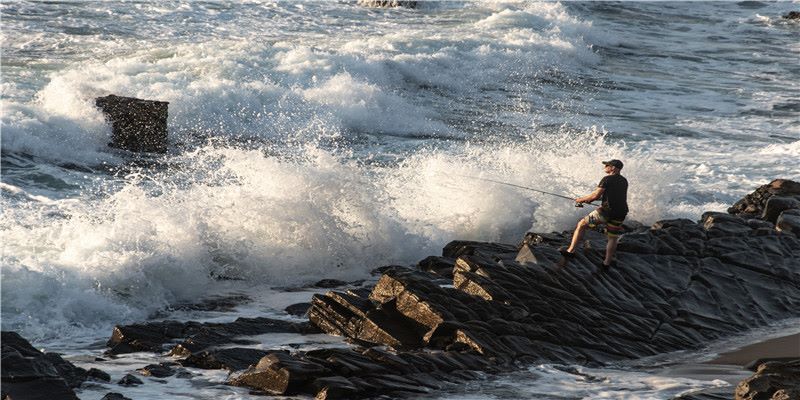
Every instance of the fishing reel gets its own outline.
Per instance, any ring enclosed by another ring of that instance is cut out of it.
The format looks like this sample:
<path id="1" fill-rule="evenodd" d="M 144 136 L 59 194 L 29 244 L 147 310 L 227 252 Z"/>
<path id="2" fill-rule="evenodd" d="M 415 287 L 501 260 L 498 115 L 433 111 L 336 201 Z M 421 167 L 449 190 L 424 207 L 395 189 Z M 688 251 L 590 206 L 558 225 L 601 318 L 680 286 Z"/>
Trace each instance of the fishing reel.
<path id="1" fill-rule="evenodd" d="M 575 205 L 576 208 L 582 208 L 584 207 L 584 203 L 578 202 L 576 202 Z"/>

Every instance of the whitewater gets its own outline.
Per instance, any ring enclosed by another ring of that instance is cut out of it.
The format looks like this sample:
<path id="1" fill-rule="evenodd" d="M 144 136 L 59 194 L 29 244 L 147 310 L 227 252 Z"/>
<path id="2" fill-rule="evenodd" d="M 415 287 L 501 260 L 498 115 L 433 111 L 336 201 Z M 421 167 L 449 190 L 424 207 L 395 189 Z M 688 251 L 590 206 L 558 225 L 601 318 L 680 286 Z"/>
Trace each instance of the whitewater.
<path id="1" fill-rule="evenodd" d="M 466 177 L 492 179 L 576 197 L 591 192 L 602 175 L 601 160 L 622 159 L 629 182 L 630 219 L 646 224 L 668 218 L 698 218 L 703 211 L 722 211 L 745 194 L 775 178 L 800 179 L 800 24 L 779 17 L 800 6 L 797 2 L 530 2 L 526 1 L 420 2 L 417 8 L 373 9 L 351 2 L 279 2 L 253 1 L 65 2 L 2 1 L 2 157 L 0 235 L 2 242 L 2 329 L 18 331 L 38 347 L 75 355 L 97 350 L 115 325 L 165 316 L 174 319 L 232 320 L 236 316 L 176 311 L 173 306 L 220 294 L 246 293 L 255 301 L 238 309 L 238 315 L 269 313 L 285 319 L 284 306 L 309 299 L 311 291 L 283 292 L 324 278 L 371 279 L 370 270 L 389 264 L 411 265 L 456 239 L 517 243 L 526 233 L 568 230 L 585 212 L 566 200 Z M 93 99 L 110 94 L 169 102 L 169 149 L 166 155 L 134 155 L 108 148 L 111 129 Z M 589 372 L 619 377 L 633 392 L 608 392 L 610 383 L 570 384 L 575 398 L 660 398 L 719 383 L 611 370 Z M 530 392 L 514 377 L 476 398 L 506 398 L 552 394 Z M 197 392 L 186 386 L 174 396 L 247 398 L 247 391 L 219 387 Z M 534 365 L 528 375 L 561 383 L 563 372 Z M 99 398 L 103 393 L 87 391 L 81 398 Z M 336 342 L 302 344 L 306 346 L 344 345 Z M 794 328 L 780 325 L 771 334 Z"/>

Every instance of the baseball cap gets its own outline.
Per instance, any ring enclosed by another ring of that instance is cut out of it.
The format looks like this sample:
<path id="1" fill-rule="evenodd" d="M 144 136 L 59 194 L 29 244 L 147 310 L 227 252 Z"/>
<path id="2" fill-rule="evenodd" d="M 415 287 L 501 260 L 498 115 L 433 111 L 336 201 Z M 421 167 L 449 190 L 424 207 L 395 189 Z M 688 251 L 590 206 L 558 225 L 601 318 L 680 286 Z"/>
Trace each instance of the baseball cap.
<path id="1" fill-rule="evenodd" d="M 601 162 L 605 165 L 608 165 L 616 167 L 618 169 L 622 169 L 624 164 L 623 163 L 622 161 L 616 159 L 612 159 L 612 160 L 607 161 L 603 161 Z"/>

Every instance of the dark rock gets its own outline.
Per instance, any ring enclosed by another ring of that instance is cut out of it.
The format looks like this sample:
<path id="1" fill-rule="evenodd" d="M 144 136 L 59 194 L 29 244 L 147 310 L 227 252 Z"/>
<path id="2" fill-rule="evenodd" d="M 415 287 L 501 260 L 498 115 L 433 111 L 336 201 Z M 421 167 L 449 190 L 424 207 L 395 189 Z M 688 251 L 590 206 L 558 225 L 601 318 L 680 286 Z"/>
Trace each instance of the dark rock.
<path id="1" fill-rule="evenodd" d="M 453 278 L 453 268 L 455 260 L 456 259 L 436 256 L 430 256 L 419 262 L 416 266 L 421 270 L 434 274 L 444 278 L 451 279 Z"/>
<path id="2" fill-rule="evenodd" d="M 332 376 L 330 377 L 324 377 L 316 379 L 312 384 L 316 392 L 315 398 L 319 400 L 328 399 L 348 399 L 354 397 L 362 390 L 346 378 L 339 376 Z"/>
<path id="3" fill-rule="evenodd" d="M 728 209 L 728 213 L 746 216 L 750 216 L 746 218 L 760 217 L 763 213 L 766 204 L 770 197 L 775 196 L 784 196 L 793 197 L 800 196 L 800 182 L 783 179 L 776 179 L 769 183 L 758 188 L 753 192 L 747 195 Z"/>
<path id="4" fill-rule="evenodd" d="M 739 383 L 736 388 L 735 395 L 735 400 L 779 399 L 796 399 L 800 398 L 800 359 L 788 362 L 767 362 L 760 365 L 755 374 Z"/>
<path id="5" fill-rule="evenodd" d="M 122 386 L 135 386 L 143 384 L 143 381 L 133 375 L 129 374 L 127 374 L 116 383 Z"/>
<path id="6" fill-rule="evenodd" d="M 281 352 L 274 352 L 260 359 L 258 364 L 230 380 L 229 384 L 236 386 L 245 386 L 276 395 L 290 395 L 300 393 L 305 385 L 319 377 L 327 374 L 327 368 L 312 362 L 294 359 L 289 354 Z"/>
<path id="7" fill-rule="evenodd" d="M 52 353 L 43 353 L 31 346 L 29 342 L 16 333 L 9 331 L 3 331 L 0 338 L 2 349 L 0 372 L 3 394 L 13 399 L 78 399 L 72 388 L 77 387 L 86 379 L 86 371 L 73 365 L 56 354 Z"/>
<path id="8" fill-rule="evenodd" d="M 800 237 L 800 210 L 794 209 L 790 210 L 787 210 L 781 213 L 776 222 L 776 230 L 781 232 L 785 232 L 792 233 Z"/>
<path id="9" fill-rule="evenodd" d="M 110 146 L 136 152 L 148 152 L 165 153 L 167 148 L 167 128 L 168 102 L 146 100 L 110 95 L 96 99 L 96 104 L 106 115 L 112 126 L 112 141 Z"/>
<path id="10" fill-rule="evenodd" d="M 196 351 L 201 351 L 214 345 L 226 343 L 247 343 L 238 337 L 280 332 L 306 334 L 319 332 L 317 328 L 307 323 L 299 323 L 260 317 L 258 318 L 239 318 L 235 321 L 230 323 L 205 323 L 168 321 L 139 324 L 116 326 L 107 344 L 110 348 L 107 353 L 114 354 L 120 354 L 140 351 L 163 352 L 165 344 L 181 339 L 186 339 L 172 350 L 173 355 L 187 356 Z"/>
<path id="11" fill-rule="evenodd" d="M 332 279 L 323 279 L 313 284 L 313 287 L 320 288 L 334 288 L 344 286 L 348 284 L 348 283 L 340 280 Z"/>
<path id="12" fill-rule="evenodd" d="M 226 312 L 234 310 L 236 306 L 252 301 L 247 295 L 235 294 L 234 295 L 216 296 L 204 299 L 198 303 L 183 303 L 175 304 L 169 307 L 169 310 L 209 311 L 221 311 Z"/>
<path id="13" fill-rule="evenodd" d="M 417 4 L 417 1 L 409 0 L 358 0 L 358 4 L 362 6 L 368 7 L 381 8 L 393 8 L 397 7 L 412 8 L 416 8 Z"/>
<path id="14" fill-rule="evenodd" d="M 141 375 L 146 376 L 150 376 L 158 378 L 162 378 L 171 376 L 175 374 L 176 372 L 169 363 L 162 363 L 158 364 L 151 364 L 137 370 Z"/>
<path id="15" fill-rule="evenodd" d="M 111 378 L 111 376 L 107 373 L 103 371 L 96 368 L 90 368 L 87 372 L 87 377 L 94 380 L 106 382 L 110 382 Z"/>
<path id="16" fill-rule="evenodd" d="M 262 358 L 270 353 L 269 351 L 247 348 L 227 348 L 208 351 L 204 351 L 191 355 L 181 362 L 184 366 L 205 369 L 225 369 L 231 371 L 243 370 L 256 363 Z"/>
<path id="17" fill-rule="evenodd" d="M 800 19 L 800 12 L 798 11 L 792 11 L 782 16 L 785 19 Z"/>
<path id="18" fill-rule="evenodd" d="M 114 392 L 110 392 L 105 395 L 101 400 L 133 400 L 119 393 Z"/>
<path id="19" fill-rule="evenodd" d="M 311 303 L 307 303 L 299 303 L 291 305 L 285 308 L 285 310 L 288 314 L 298 316 L 305 316 L 311 306 Z"/>
<path id="20" fill-rule="evenodd" d="M 764 208 L 763 214 L 761 218 L 772 223 L 776 223 L 778 217 L 783 211 L 791 209 L 796 209 L 800 208 L 800 202 L 797 198 L 784 196 L 772 196 L 767 201 Z"/>

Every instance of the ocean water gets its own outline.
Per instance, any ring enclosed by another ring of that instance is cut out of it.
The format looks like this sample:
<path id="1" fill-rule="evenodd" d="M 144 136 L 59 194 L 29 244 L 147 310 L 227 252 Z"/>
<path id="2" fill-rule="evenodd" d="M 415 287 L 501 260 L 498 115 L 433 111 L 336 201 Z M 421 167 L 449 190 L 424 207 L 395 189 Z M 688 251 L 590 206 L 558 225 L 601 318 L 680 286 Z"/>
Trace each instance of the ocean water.
<path id="1" fill-rule="evenodd" d="M 800 180 L 800 23 L 779 17 L 800 7 L 799 2 L 421 2 L 417 9 L 371 9 L 350 1 L 300 2 L 238 1 L 6 1 L 2 3 L 2 156 L 0 232 L 2 243 L 2 328 L 17 330 L 40 347 L 75 355 L 98 350 L 114 324 L 141 321 L 159 312 L 173 318 L 231 318 L 235 315 L 170 315 L 170 305 L 231 292 L 250 292 L 261 307 L 244 307 L 238 315 L 273 313 L 278 317 L 289 300 L 307 301 L 275 288 L 299 286 L 322 278 L 369 279 L 369 270 L 382 265 L 415 263 L 455 238 L 516 243 L 526 231 L 565 230 L 585 212 L 566 200 L 475 179 L 484 177 L 575 197 L 590 192 L 602 176 L 601 159 L 623 159 L 632 218 L 647 224 L 666 218 L 697 218 L 705 210 L 721 211 L 758 186 L 778 177 Z M 109 94 L 170 101 L 168 154 L 138 157 L 108 148 L 110 129 L 92 99 Z M 617 394 L 605 380 L 591 381 L 572 397 L 655 398 L 716 383 L 696 380 L 663 383 L 651 375 L 623 372 L 624 379 L 645 382 Z M 177 387 L 172 395 L 216 398 L 221 394 Z M 530 373 L 557 382 L 560 374 L 543 367 Z M 506 388 L 500 383 L 491 398 L 503 398 Z M 226 387 L 233 399 L 247 393 Z"/>

